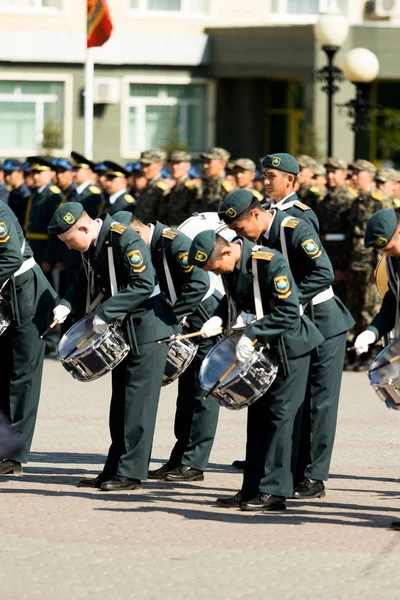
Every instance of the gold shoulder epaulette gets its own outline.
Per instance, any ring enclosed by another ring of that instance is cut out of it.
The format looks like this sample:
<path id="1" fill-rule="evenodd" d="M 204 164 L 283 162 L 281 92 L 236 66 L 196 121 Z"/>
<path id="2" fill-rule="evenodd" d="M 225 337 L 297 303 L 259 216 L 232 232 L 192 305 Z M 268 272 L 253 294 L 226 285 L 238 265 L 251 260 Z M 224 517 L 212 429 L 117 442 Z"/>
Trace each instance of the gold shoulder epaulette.
<path id="1" fill-rule="evenodd" d="M 93 194 L 101 194 L 101 190 L 97 187 L 95 185 L 91 185 L 90 184 L 89 189 Z"/>
<path id="2" fill-rule="evenodd" d="M 400 198 L 395 197 L 395 198 L 392 199 L 393 205 L 394 203 L 395 208 L 399 208 L 400 206 Z"/>
<path id="3" fill-rule="evenodd" d="M 168 230 L 163 231 L 162 237 L 172 240 L 173 240 L 178 236 L 178 232 L 170 229 L 166 229 Z"/>
<path id="4" fill-rule="evenodd" d="M 264 201 L 264 196 L 257 190 L 256 189 L 252 189 L 251 192 L 254 197 L 260 202 Z"/>
<path id="5" fill-rule="evenodd" d="M 184 185 L 189 189 L 194 189 L 195 187 L 195 186 L 194 182 L 190 179 L 189 179 L 185 181 Z"/>
<path id="6" fill-rule="evenodd" d="M 51 185 L 50 188 L 49 188 L 52 193 L 56 194 L 60 194 L 61 192 L 60 188 L 59 187 L 55 185 Z"/>
<path id="7" fill-rule="evenodd" d="M 170 187 L 167 183 L 163 181 L 160 181 L 155 184 L 156 186 L 157 187 L 164 191 L 166 191 L 170 189 Z"/>
<path id="8" fill-rule="evenodd" d="M 316 186 L 311 186 L 309 189 L 309 191 L 316 195 L 320 196 L 321 194 L 321 189 Z"/>
<path id="9" fill-rule="evenodd" d="M 116 223 L 113 223 L 110 229 L 113 232 L 117 233 L 121 235 L 126 231 L 127 227 L 119 223 L 115 222 Z"/>
<path id="10" fill-rule="evenodd" d="M 124 196 L 124 200 L 129 203 L 135 203 L 135 199 L 129 194 L 125 194 Z"/>
<path id="11" fill-rule="evenodd" d="M 234 186 L 227 180 L 224 180 L 222 183 L 222 187 L 223 187 L 225 191 L 229 193 L 234 190 Z"/>
<path id="12" fill-rule="evenodd" d="M 267 251 L 259 250 L 257 250 L 252 252 L 252 257 L 256 259 L 260 259 L 270 261 L 274 258 L 275 254 L 271 252 Z"/>
<path id="13" fill-rule="evenodd" d="M 293 228 L 293 229 L 297 227 L 300 223 L 300 221 L 295 219 L 291 219 L 287 221 L 284 226 L 286 227 Z"/>
<path id="14" fill-rule="evenodd" d="M 384 195 L 380 192 L 375 190 L 371 193 L 371 197 L 379 201 L 383 201 L 384 199 Z"/>
<path id="15" fill-rule="evenodd" d="M 347 186 L 347 190 L 350 195 L 354 198 L 357 198 L 359 194 L 358 193 L 353 187 L 349 186 Z"/>
<path id="16" fill-rule="evenodd" d="M 295 201 L 295 206 L 299 208 L 304 211 L 306 210 L 310 210 L 310 207 L 303 203 L 299 201 L 297 201 L 296 203 Z"/>

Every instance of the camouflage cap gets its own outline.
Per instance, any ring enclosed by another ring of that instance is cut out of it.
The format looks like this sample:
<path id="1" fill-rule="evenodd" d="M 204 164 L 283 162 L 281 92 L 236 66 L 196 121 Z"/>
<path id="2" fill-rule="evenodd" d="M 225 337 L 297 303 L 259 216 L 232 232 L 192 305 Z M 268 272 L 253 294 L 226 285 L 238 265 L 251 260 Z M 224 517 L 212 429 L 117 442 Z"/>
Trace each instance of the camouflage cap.
<path id="1" fill-rule="evenodd" d="M 370 162 L 364 159 L 358 159 L 348 167 L 352 168 L 351 169 L 359 171 L 365 171 L 375 175 L 375 174 L 377 170 L 375 166 Z"/>
<path id="2" fill-rule="evenodd" d="M 297 175 L 299 172 L 299 165 L 296 159 L 292 155 L 285 153 L 278 153 L 265 156 L 262 161 L 262 165 L 264 169 L 271 168 L 279 170 L 284 172 L 293 174 Z"/>
<path id="3" fill-rule="evenodd" d="M 326 170 L 323 164 L 316 163 L 314 174 L 316 176 L 322 176 L 326 175 Z"/>
<path id="4" fill-rule="evenodd" d="M 191 265 L 203 268 L 207 262 L 214 248 L 216 240 L 216 234 L 214 230 L 205 230 L 197 234 L 193 240 L 190 247 L 187 262 Z"/>
<path id="5" fill-rule="evenodd" d="M 191 162 L 192 158 L 191 154 L 189 152 L 182 150 L 176 150 L 171 153 L 169 157 L 169 161 L 174 162 Z"/>
<path id="6" fill-rule="evenodd" d="M 374 247 L 378 249 L 384 248 L 389 242 L 393 236 L 397 228 L 397 213 L 391 209 L 381 209 L 372 215 L 368 222 L 364 239 L 365 247 Z"/>
<path id="7" fill-rule="evenodd" d="M 300 168 L 308 168 L 315 169 L 317 165 L 317 163 L 311 156 L 307 155 L 300 155 L 296 158 Z"/>
<path id="8" fill-rule="evenodd" d="M 132 216 L 133 216 L 131 212 L 125 211 L 119 211 L 115 213 L 114 213 L 112 217 L 114 221 L 116 221 L 121 224 L 125 226 L 129 226 Z"/>
<path id="9" fill-rule="evenodd" d="M 251 190 L 241 188 L 233 191 L 228 194 L 223 201 L 218 213 L 219 218 L 227 223 L 232 223 L 249 207 L 255 198 Z"/>
<path id="10" fill-rule="evenodd" d="M 324 165 L 326 168 L 329 167 L 336 169 L 341 169 L 346 171 L 348 167 L 347 163 L 342 159 L 334 157 L 329 157 Z"/>
<path id="11" fill-rule="evenodd" d="M 164 162 L 166 159 L 166 152 L 160 149 L 155 149 L 153 150 L 149 150 L 141 152 L 140 159 L 139 158 L 140 163 L 147 164 L 151 164 L 157 162 Z"/>
<path id="12" fill-rule="evenodd" d="M 228 161 L 230 157 L 230 153 L 226 150 L 222 148 L 218 147 L 212 147 L 207 150 L 207 152 L 201 153 L 200 156 L 203 159 L 210 160 L 214 159 Z"/>
<path id="13" fill-rule="evenodd" d="M 396 175 L 394 169 L 385 168 L 381 168 L 379 169 L 378 169 L 375 176 L 375 180 L 380 182 L 385 183 L 389 181 L 395 181 Z"/>
<path id="14" fill-rule="evenodd" d="M 83 204 L 74 201 L 65 203 L 58 208 L 54 213 L 48 227 L 48 234 L 61 235 L 67 231 L 78 221 L 84 210 Z"/>
<path id="15" fill-rule="evenodd" d="M 393 173 L 393 181 L 398 182 L 400 182 L 400 171 L 396 170 L 397 169 L 392 169 Z"/>
<path id="16" fill-rule="evenodd" d="M 246 158 L 240 158 L 235 161 L 234 160 L 234 164 L 233 168 L 240 168 L 244 170 L 248 170 L 254 172 L 256 171 L 256 166 L 254 162 L 250 159 Z"/>

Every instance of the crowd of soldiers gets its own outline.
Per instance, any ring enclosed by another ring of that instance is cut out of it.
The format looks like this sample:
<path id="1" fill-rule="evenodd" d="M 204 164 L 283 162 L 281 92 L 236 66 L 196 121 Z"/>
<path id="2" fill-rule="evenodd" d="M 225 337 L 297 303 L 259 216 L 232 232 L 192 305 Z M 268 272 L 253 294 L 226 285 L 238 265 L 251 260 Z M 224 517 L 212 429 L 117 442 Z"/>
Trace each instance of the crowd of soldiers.
<path id="1" fill-rule="evenodd" d="M 66 202 L 80 201 L 91 218 L 96 218 L 102 211 L 112 215 L 121 210 L 130 211 L 145 224 L 156 219 L 169 226 L 177 226 L 195 212 L 217 211 L 227 194 L 238 188 L 250 190 L 265 208 L 271 203 L 264 185 L 263 177 L 254 161 L 248 158 L 231 159 L 230 153 L 223 148 L 213 147 L 200 155 L 201 163 L 200 168 L 192 165 L 192 157 L 187 151 L 177 150 L 168 155 L 160 149 L 143 151 L 136 163 L 131 162 L 123 166 L 108 160 L 96 163 L 73 151 L 70 158 L 48 158 L 41 156 L 28 157 L 26 163 L 10 158 L 5 160 L 0 171 L 0 198 L 12 208 L 32 248 L 36 260 L 52 283 L 56 274 L 56 286 L 61 296 L 70 283 L 69 276 L 75 269 L 78 253 L 68 252 L 64 246 L 48 236 L 47 227 L 56 208 Z M 363 240 L 367 221 L 373 213 L 382 208 L 400 209 L 400 172 L 393 169 L 378 169 L 369 161 L 360 159 L 349 165 L 342 159 L 329 157 L 323 166 L 308 155 L 297 156 L 300 169 L 296 183 L 297 197 L 318 215 L 320 235 L 333 266 L 335 274 L 334 291 L 346 304 L 357 322 L 349 334 L 349 347 L 358 333 L 362 331 L 375 313 L 379 304 L 374 278 L 378 257 L 376 249 L 364 248 Z M 364 370 L 373 357 L 369 354 L 358 359 L 351 350 L 347 353 L 345 369 Z M 54 351 L 57 341 L 57 334 L 46 342 L 48 352 Z"/>

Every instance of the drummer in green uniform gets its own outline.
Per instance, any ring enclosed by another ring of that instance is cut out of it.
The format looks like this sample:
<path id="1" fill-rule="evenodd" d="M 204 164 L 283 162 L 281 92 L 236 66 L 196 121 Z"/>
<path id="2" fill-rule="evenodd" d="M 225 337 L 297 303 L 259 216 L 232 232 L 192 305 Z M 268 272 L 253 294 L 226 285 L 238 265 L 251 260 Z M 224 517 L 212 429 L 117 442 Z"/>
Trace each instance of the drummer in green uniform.
<path id="1" fill-rule="evenodd" d="M 258 315 L 256 320 L 246 328 L 236 347 L 236 358 L 242 364 L 250 359 L 255 349 L 269 344 L 271 353 L 279 365 L 278 375 L 271 387 L 264 395 L 248 408 L 246 459 L 242 489 L 232 497 L 218 499 L 216 504 L 228 508 L 239 508 L 244 511 L 273 510 L 282 510 L 286 508 L 286 497 L 291 496 L 293 489 L 292 455 L 296 452 L 297 436 L 295 422 L 301 412 L 304 398 L 311 350 L 324 340 L 307 316 L 300 316 L 298 292 L 286 260 L 279 252 L 258 246 L 241 237 L 229 242 L 213 231 L 208 230 L 198 234 L 191 244 L 188 263 L 223 276 L 226 295 L 220 304 L 216 314 L 203 326 L 204 335 L 210 337 L 219 333 L 221 325 L 230 328 L 237 313 L 245 311 Z"/>
<path id="2" fill-rule="evenodd" d="M 162 293 L 172 304 L 175 315 L 180 322 L 186 321 L 185 332 L 193 332 L 201 330 L 204 322 L 208 320 L 216 309 L 221 296 L 218 292 L 214 292 L 209 276 L 201 270 L 188 264 L 187 259 L 191 241 L 184 233 L 173 230 L 156 220 L 146 225 L 124 210 L 112 215 L 115 220 L 131 227 L 140 235 L 150 250 L 152 261 Z M 200 385 L 199 374 L 202 362 L 213 346 L 213 340 L 197 338 L 198 348 L 195 358 L 178 380 L 178 394 L 174 430 L 177 441 L 167 462 L 157 469 L 149 472 L 148 478 L 179 482 L 203 480 L 208 463 L 216 431 L 219 411 L 219 405 L 210 399 L 203 400 L 204 393 Z"/>
<path id="3" fill-rule="evenodd" d="M 112 443 L 102 473 L 95 478 L 82 480 L 79 486 L 99 488 L 106 491 L 132 490 L 141 488 L 141 482 L 147 475 L 159 396 L 165 365 L 167 344 L 158 344 L 157 340 L 179 332 L 180 328 L 175 316 L 164 298 L 155 287 L 155 275 L 147 246 L 136 232 L 114 221 L 110 215 L 94 220 L 85 212 L 82 204 L 75 202 L 62 205 L 55 213 L 49 226 L 49 233 L 54 234 L 70 248 L 81 252 L 88 282 L 88 303 L 87 312 L 95 312 L 93 328 L 96 333 L 103 333 L 118 318 L 124 318 L 123 326 L 131 349 L 127 356 L 112 372 L 112 394 L 110 410 L 110 430 Z M 54 316 L 60 323 L 66 319 L 73 306 L 83 300 L 77 296 L 76 287 L 71 287 L 54 311 Z"/>
<path id="4" fill-rule="evenodd" d="M 295 498 L 312 498 L 326 495 L 323 481 L 328 479 L 330 462 L 334 441 L 347 330 L 354 322 L 349 312 L 332 290 L 333 272 L 330 261 L 314 229 L 304 221 L 290 216 L 279 210 L 264 210 L 248 190 L 236 190 L 226 197 L 218 214 L 237 233 L 253 241 L 282 252 L 287 260 L 299 291 L 300 299 L 305 312 L 315 323 L 325 340 L 311 355 L 310 384 L 304 411 L 302 440 L 298 462 L 295 493 Z M 281 169 L 284 173 L 292 171 L 292 157 L 281 157 L 279 164 L 273 158 L 265 157 L 264 165 L 274 165 L 275 170 Z M 281 178 L 283 191 L 285 188 L 285 179 Z"/>

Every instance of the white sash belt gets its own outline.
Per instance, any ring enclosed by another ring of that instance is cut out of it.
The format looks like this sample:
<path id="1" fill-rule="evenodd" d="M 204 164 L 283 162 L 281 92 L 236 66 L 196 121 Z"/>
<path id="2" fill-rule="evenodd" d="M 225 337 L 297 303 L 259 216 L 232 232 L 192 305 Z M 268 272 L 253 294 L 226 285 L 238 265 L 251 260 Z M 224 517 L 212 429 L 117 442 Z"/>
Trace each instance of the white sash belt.
<path id="1" fill-rule="evenodd" d="M 151 298 L 157 296 L 161 293 L 160 286 L 157 284 L 155 287 L 153 293 L 148 297 Z"/>
<path id="2" fill-rule="evenodd" d="M 345 239 L 345 234 L 341 233 L 327 233 L 325 234 L 321 234 L 321 240 L 324 241 L 344 241 Z"/>
<path id="3" fill-rule="evenodd" d="M 334 297 L 334 292 L 332 287 L 331 285 L 328 289 L 321 292 L 314 297 L 313 297 L 312 301 L 312 305 L 317 305 L 327 301 L 328 300 Z"/>
<path id="4" fill-rule="evenodd" d="M 23 262 L 23 263 L 19 269 L 13 274 L 13 277 L 17 277 L 21 275 L 29 270 L 35 266 L 36 262 L 34 258 L 30 256 L 30 258 Z"/>

